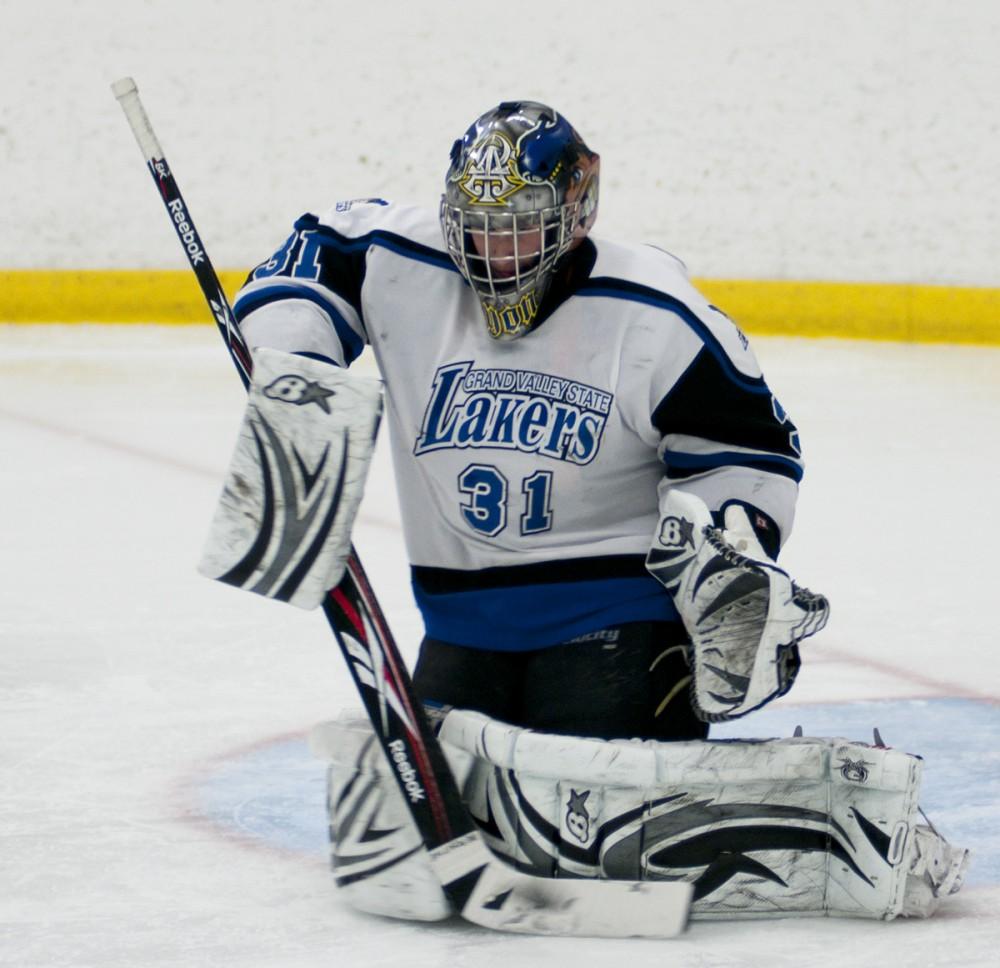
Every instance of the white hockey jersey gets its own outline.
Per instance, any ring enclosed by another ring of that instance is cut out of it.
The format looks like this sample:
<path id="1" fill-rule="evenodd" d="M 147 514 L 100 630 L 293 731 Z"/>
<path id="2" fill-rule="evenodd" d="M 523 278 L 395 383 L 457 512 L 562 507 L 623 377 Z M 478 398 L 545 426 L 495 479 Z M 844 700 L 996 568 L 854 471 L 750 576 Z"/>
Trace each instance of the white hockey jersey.
<path id="1" fill-rule="evenodd" d="M 625 621 L 677 619 L 670 597 L 643 567 L 658 515 L 657 484 L 665 477 L 700 495 L 714 511 L 736 500 L 759 510 L 758 521 L 788 535 L 802 468 L 796 430 L 768 388 L 743 333 L 689 284 L 682 263 L 656 248 L 587 239 L 576 255 L 572 287 L 546 298 L 542 322 L 522 339 L 499 343 L 488 336 L 477 298 L 455 268 L 444 247 L 436 213 L 372 199 L 340 203 L 322 217 L 303 215 L 278 253 L 253 271 L 233 306 L 249 346 L 317 354 L 347 366 L 370 344 L 385 384 L 387 420 L 414 590 L 429 637 L 476 648 L 536 649 Z"/>

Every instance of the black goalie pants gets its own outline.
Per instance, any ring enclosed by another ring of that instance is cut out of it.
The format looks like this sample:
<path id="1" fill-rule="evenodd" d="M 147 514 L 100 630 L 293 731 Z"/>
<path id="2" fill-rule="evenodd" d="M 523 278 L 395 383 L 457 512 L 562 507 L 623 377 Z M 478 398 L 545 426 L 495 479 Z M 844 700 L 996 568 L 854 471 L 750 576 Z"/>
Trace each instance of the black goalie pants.
<path id="1" fill-rule="evenodd" d="M 544 732 L 608 739 L 637 738 L 664 740 L 703 739 L 709 727 L 694 716 L 689 699 L 690 672 L 687 657 L 688 638 L 680 623 L 637 622 L 602 630 L 552 647 L 524 652 L 496 651 L 465 647 L 428 638 L 422 642 L 413 677 L 415 691 L 433 718 L 450 708 L 472 709 L 511 724 Z"/>

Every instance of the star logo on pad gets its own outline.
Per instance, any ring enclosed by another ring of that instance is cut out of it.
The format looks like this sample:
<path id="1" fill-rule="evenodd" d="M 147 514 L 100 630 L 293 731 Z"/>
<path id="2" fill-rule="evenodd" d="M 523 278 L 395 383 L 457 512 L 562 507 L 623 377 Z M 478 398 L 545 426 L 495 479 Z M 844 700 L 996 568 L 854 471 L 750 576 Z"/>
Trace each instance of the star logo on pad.
<path id="1" fill-rule="evenodd" d="M 267 398 L 302 406 L 315 402 L 327 415 L 331 412 L 326 398 L 335 395 L 335 391 L 326 388 L 317 382 L 307 380 L 300 376 L 292 374 L 287 374 L 277 378 L 262 391 Z"/>
<path id="2" fill-rule="evenodd" d="M 659 541 L 664 547 L 681 549 L 689 545 L 694 546 L 694 524 L 686 519 L 670 516 L 663 519 L 660 524 Z"/>

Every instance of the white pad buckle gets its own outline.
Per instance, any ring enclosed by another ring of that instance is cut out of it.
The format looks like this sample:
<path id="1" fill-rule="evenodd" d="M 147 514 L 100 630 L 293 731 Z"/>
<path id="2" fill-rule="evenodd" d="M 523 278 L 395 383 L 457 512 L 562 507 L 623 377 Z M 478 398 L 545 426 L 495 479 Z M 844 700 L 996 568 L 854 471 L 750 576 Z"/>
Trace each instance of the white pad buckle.
<path id="1" fill-rule="evenodd" d="M 351 531 L 364 488 L 381 409 L 381 382 L 351 375 L 347 370 L 315 360 L 271 349 L 259 349 L 254 356 L 254 373 L 242 425 L 199 567 L 201 574 L 306 609 L 316 608 L 342 577 L 350 550 Z"/>

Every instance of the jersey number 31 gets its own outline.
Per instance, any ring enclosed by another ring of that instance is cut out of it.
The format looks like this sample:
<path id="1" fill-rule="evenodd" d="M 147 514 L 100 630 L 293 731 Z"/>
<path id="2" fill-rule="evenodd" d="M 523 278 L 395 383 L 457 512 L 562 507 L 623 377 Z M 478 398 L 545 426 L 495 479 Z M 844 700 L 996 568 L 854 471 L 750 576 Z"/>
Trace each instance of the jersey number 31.
<path id="1" fill-rule="evenodd" d="M 508 526 L 509 485 L 505 476 L 493 465 L 471 464 L 458 475 L 458 488 L 464 498 L 459 509 L 467 524 L 477 532 L 494 538 Z M 538 471 L 521 480 L 524 513 L 520 514 L 519 527 L 522 536 L 551 530 L 553 518 L 551 503 L 552 487 L 552 471 Z"/>

